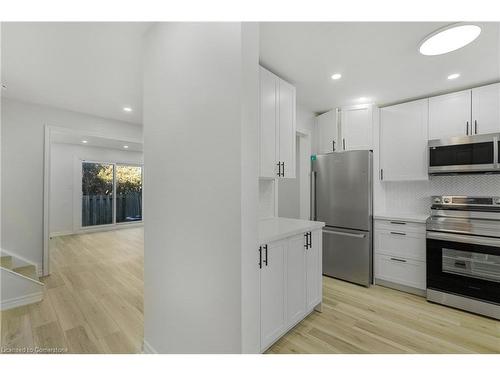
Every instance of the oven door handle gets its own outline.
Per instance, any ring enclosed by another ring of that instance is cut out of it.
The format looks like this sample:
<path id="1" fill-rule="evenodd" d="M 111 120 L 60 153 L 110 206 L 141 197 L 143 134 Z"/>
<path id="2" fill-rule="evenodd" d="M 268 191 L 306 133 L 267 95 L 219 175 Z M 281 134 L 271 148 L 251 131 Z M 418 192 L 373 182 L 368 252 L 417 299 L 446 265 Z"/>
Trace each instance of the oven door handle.
<path id="1" fill-rule="evenodd" d="M 500 238 L 482 237 L 470 235 L 464 235 L 452 233 L 436 232 L 431 231 L 427 231 L 427 239 L 439 240 L 453 242 L 474 244 L 487 246 L 500 247 Z"/>

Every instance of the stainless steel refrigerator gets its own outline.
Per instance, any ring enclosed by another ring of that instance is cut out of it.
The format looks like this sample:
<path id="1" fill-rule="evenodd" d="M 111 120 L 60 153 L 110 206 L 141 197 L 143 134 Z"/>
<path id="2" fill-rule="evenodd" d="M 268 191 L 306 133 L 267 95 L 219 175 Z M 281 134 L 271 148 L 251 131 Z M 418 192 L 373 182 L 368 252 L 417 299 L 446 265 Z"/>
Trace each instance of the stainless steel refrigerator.
<path id="1" fill-rule="evenodd" d="M 311 216 L 313 220 L 323 221 L 327 224 L 323 229 L 323 274 L 358 284 L 368 286 L 372 283 L 373 271 L 373 250 L 372 231 L 373 227 L 372 170 L 372 151 L 347 151 L 337 152 L 317 156 L 312 160 L 311 187 Z"/>

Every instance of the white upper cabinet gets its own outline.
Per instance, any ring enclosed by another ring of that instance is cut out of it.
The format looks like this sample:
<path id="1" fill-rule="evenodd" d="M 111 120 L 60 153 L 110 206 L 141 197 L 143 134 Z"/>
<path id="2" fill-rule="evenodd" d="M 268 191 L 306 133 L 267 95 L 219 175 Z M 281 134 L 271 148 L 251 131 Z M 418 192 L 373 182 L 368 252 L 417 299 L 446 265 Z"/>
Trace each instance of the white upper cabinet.
<path id="1" fill-rule="evenodd" d="M 295 87 L 284 81 L 264 68 L 260 67 L 260 97 L 259 101 L 260 111 L 260 171 L 259 176 L 265 178 L 275 178 L 279 177 L 290 178 L 295 178 L 296 113 L 296 94 Z"/>
<path id="2" fill-rule="evenodd" d="M 260 177 L 275 178 L 277 171 L 277 137 L 276 139 L 277 131 L 277 83 L 276 76 L 262 67 L 260 70 Z"/>
<path id="3" fill-rule="evenodd" d="M 472 134 L 483 134 L 500 132 L 500 84 L 494 84 L 472 89 Z"/>
<path id="4" fill-rule="evenodd" d="M 295 164 L 296 156 L 296 94 L 295 87 L 280 79 L 278 80 L 279 92 L 279 145 L 279 160 L 282 164 L 281 170 L 283 178 L 296 178 L 296 172 Z"/>
<path id="5" fill-rule="evenodd" d="M 382 108 L 380 111 L 380 164 L 381 172 L 380 177 L 385 181 L 424 180 L 428 179 L 427 151 L 428 131 L 428 99 L 420 100 L 392 106 Z"/>
<path id="6" fill-rule="evenodd" d="M 341 144 L 339 149 L 344 150 L 366 150 L 373 149 L 373 105 L 355 105 L 357 106 L 343 107 L 340 109 L 341 119 L 341 123 L 340 127 L 341 131 Z"/>
<path id="7" fill-rule="evenodd" d="M 466 90 L 449 94 L 429 98 L 429 139 L 435 139 L 448 138 L 458 136 L 472 135 L 471 112 L 471 90 Z"/>
<path id="8" fill-rule="evenodd" d="M 316 130 L 318 137 L 318 153 L 323 154 L 331 152 L 340 150 L 341 146 L 338 143 L 338 120 L 337 111 L 338 110 L 334 109 L 316 117 Z"/>

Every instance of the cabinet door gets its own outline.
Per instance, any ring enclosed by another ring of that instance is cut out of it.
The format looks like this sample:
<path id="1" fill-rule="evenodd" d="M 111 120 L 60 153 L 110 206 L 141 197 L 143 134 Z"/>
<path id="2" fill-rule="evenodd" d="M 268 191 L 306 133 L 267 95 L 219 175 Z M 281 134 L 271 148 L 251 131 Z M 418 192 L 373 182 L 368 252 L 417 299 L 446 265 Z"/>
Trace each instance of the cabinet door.
<path id="1" fill-rule="evenodd" d="M 384 181 L 428 180 L 428 170 L 427 159 L 428 149 L 427 145 L 428 137 L 428 99 L 424 99 L 398 105 L 382 108 L 380 114 L 380 162 Z"/>
<path id="2" fill-rule="evenodd" d="M 472 116 L 473 134 L 483 134 L 500 132 L 500 85 L 499 83 L 472 89 Z"/>
<path id="3" fill-rule="evenodd" d="M 283 333 L 286 327 L 285 314 L 285 253 L 287 240 L 273 242 L 268 244 L 267 255 L 264 249 L 262 254 L 263 260 L 261 271 L 261 334 L 261 349 L 265 349 L 276 339 Z"/>
<path id="4" fill-rule="evenodd" d="M 307 290 L 306 288 L 307 304 L 306 308 L 308 312 L 322 301 L 322 230 L 317 230 L 312 232 L 311 237 L 312 235 L 311 241 L 312 247 L 306 250 L 306 278 Z"/>
<path id="5" fill-rule="evenodd" d="M 448 138 L 458 136 L 472 135 L 471 114 L 471 90 L 466 90 L 449 94 L 429 98 L 429 139 L 435 139 Z"/>
<path id="6" fill-rule="evenodd" d="M 260 156 L 260 177 L 272 178 L 277 177 L 277 125 L 277 89 L 277 78 L 275 75 L 263 68 L 260 68 Z"/>
<path id="7" fill-rule="evenodd" d="M 343 150 L 368 150 L 373 148 L 373 109 L 372 105 L 358 105 L 360 106 L 345 107 L 341 108 L 341 126 L 342 144 L 341 146 Z"/>
<path id="8" fill-rule="evenodd" d="M 296 138 L 295 89 L 292 85 L 280 79 L 279 80 L 279 156 L 278 160 L 285 164 L 282 166 L 284 174 L 283 178 L 295 178 L 296 172 L 295 164 L 296 152 Z"/>
<path id="9" fill-rule="evenodd" d="M 305 234 L 300 234 L 289 239 L 288 247 L 286 253 L 286 292 L 287 290 L 286 306 L 287 326 L 291 326 L 294 325 L 302 319 L 306 308 L 306 259 L 305 238 Z"/>
<path id="10" fill-rule="evenodd" d="M 338 143 L 338 133 L 337 114 L 337 110 L 331 110 L 321 115 L 316 117 L 316 129 L 318 137 L 318 153 L 323 154 L 335 151 L 340 150 L 341 146 Z"/>

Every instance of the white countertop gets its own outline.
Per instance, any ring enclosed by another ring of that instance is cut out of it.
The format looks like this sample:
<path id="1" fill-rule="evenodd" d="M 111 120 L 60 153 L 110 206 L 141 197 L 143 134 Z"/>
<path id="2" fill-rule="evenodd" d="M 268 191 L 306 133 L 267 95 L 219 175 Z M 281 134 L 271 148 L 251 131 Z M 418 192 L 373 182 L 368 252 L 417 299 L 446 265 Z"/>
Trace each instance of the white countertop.
<path id="1" fill-rule="evenodd" d="M 259 220 L 259 243 L 261 244 L 281 239 L 309 231 L 323 228 L 326 223 L 315 221 L 293 219 L 276 217 Z"/>
<path id="2" fill-rule="evenodd" d="M 410 222 L 417 223 L 425 223 L 429 215 L 425 214 L 407 213 L 378 213 L 374 215 L 374 219 L 389 220 L 397 220 Z"/>

